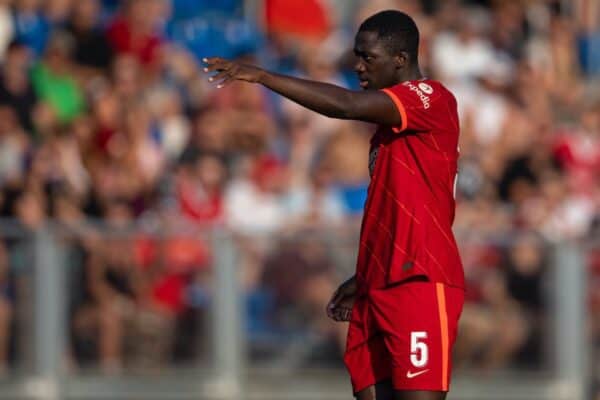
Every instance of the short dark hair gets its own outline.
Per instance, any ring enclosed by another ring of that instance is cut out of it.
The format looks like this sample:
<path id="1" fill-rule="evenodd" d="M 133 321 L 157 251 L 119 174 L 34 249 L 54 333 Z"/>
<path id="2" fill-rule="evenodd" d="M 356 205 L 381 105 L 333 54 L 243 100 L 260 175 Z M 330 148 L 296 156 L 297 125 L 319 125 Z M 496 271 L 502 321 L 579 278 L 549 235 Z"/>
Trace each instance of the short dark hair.
<path id="1" fill-rule="evenodd" d="M 373 15 L 365 20 L 359 28 L 359 32 L 375 32 L 378 36 L 378 40 L 382 41 L 387 51 L 392 55 L 396 55 L 403 51 L 408 53 L 412 63 L 416 63 L 418 58 L 419 36 L 419 31 L 415 22 L 408 14 L 395 10 L 386 10 Z"/>

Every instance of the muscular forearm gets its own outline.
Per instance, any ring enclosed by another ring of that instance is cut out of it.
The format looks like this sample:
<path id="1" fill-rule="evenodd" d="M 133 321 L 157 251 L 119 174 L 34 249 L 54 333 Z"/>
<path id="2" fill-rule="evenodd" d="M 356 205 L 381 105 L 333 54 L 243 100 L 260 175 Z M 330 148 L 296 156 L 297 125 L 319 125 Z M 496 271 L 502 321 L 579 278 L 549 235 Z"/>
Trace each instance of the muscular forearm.
<path id="1" fill-rule="evenodd" d="M 309 109 L 332 118 L 351 119 L 355 117 L 353 110 L 353 91 L 337 86 L 331 84 L 318 82 L 276 74 L 268 71 L 264 71 L 257 82 L 272 90 Z"/>
<path id="2" fill-rule="evenodd" d="M 214 76 L 209 77 L 209 81 L 218 83 L 217 87 L 221 87 L 235 80 L 261 84 L 270 89 L 309 109 L 329 117 L 364 121 L 382 125 L 399 126 L 401 122 L 400 117 L 392 100 L 386 95 L 376 90 L 354 91 L 330 84 L 281 75 L 267 71 L 255 66 L 228 61 L 217 57 L 218 58 L 207 58 L 203 60 L 208 66 L 203 70 L 208 73 L 216 72 Z"/>

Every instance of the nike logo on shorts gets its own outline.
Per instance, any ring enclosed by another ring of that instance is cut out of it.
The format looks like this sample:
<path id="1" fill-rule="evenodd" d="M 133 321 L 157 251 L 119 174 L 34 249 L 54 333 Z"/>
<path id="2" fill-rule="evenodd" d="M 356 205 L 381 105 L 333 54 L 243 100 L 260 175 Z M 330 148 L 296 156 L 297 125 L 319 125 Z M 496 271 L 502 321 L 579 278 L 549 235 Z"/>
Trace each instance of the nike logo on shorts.
<path id="1" fill-rule="evenodd" d="M 423 374 L 429 371 L 429 369 L 428 369 L 417 372 L 414 372 L 414 373 L 410 371 L 407 371 L 406 376 L 407 378 L 411 379 L 415 377 Z"/>

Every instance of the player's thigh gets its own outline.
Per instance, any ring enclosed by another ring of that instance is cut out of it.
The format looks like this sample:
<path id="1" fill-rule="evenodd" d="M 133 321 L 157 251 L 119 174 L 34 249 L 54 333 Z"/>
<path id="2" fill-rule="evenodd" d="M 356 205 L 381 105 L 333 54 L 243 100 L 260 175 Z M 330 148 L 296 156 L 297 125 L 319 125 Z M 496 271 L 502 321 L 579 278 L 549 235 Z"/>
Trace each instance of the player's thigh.
<path id="1" fill-rule="evenodd" d="M 379 382 L 374 385 L 368 387 L 355 394 L 356 400 L 395 400 L 394 391 L 391 380 L 384 380 L 386 381 Z"/>
<path id="2" fill-rule="evenodd" d="M 448 391 L 451 371 L 451 352 L 456 333 L 456 327 L 462 303 L 462 291 L 450 289 L 441 284 L 425 282 L 415 282 L 396 286 L 390 289 L 379 290 L 372 293 L 372 307 L 375 318 L 382 331 L 387 349 L 392 361 L 392 381 L 395 389 L 406 393 L 415 392 L 414 396 L 433 396 L 433 394 L 420 394 L 421 391 L 434 393 Z M 430 398 L 441 398 L 438 395 Z"/>
<path id="3" fill-rule="evenodd" d="M 393 399 L 396 400 L 445 400 L 446 398 L 447 392 L 437 391 L 399 391 L 395 391 Z"/>
<path id="4" fill-rule="evenodd" d="M 368 393 L 375 390 L 378 382 L 390 381 L 392 374 L 392 368 L 390 355 L 387 350 L 382 333 L 377 331 L 371 322 L 368 299 L 364 297 L 357 299 L 353 307 L 351 320 L 348 327 L 348 333 L 344 361 L 351 379 L 353 393 L 362 393 L 363 398 L 368 398 Z M 364 390 L 372 387 L 372 389 Z"/>

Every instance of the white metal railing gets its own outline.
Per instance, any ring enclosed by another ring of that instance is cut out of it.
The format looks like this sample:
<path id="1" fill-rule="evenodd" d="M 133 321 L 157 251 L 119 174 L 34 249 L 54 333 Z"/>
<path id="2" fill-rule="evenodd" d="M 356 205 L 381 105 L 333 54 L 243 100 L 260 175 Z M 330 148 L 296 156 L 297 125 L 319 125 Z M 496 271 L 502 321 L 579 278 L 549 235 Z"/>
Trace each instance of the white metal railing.
<path id="1" fill-rule="evenodd" d="M 244 315 L 238 279 L 239 253 L 233 236 L 228 231 L 218 230 L 210 233 L 213 254 L 214 288 L 215 295 L 212 304 L 213 363 L 206 369 L 193 368 L 143 376 L 125 375 L 108 376 L 95 373 L 68 373 L 66 366 L 67 342 L 68 334 L 65 253 L 60 237 L 50 225 L 25 238 L 33 243 L 34 277 L 32 369 L 0 379 L 0 398 L 25 398 L 42 400 L 77 399 L 112 399 L 137 397 L 149 399 L 190 399 L 194 398 L 217 399 L 350 399 L 351 395 L 347 378 L 343 370 L 306 371 L 262 370 L 252 368 L 246 357 L 244 333 Z M 457 373 L 449 399 L 587 399 L 586 391 L 590 386 L 591 372 L 586 370 L 591 345 L 585 335 L 586 305 L 586 274 L 581 245 L 574 243 L 560 243 L 552 252 L 553 264 L 552 295 L 552 326 L 553 370 L 535 374 L 512 373 L 496 374 L 487 378 Z M 18 230 L 4 225 L 0 228 L 1 235 L 22 235 Z"/>

